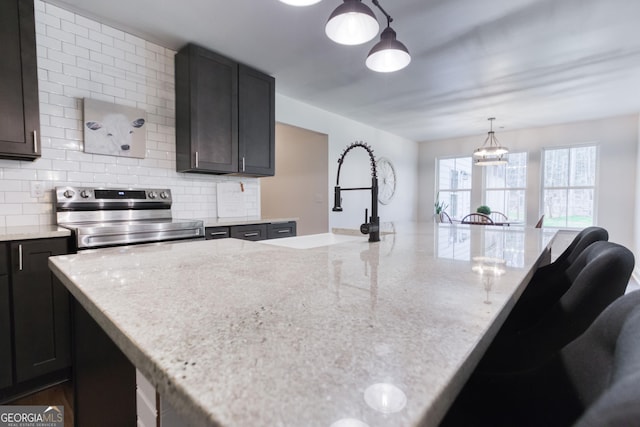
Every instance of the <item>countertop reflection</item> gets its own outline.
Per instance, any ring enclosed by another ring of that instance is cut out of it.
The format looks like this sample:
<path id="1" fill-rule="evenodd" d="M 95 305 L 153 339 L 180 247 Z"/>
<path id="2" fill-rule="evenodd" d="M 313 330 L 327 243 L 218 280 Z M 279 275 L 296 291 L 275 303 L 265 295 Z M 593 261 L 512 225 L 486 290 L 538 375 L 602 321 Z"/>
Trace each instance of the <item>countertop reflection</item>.
<path id="1" fill-rule="evenodd" d="M 436 425 L 497 331 L 552 237 L 539 229 L 415 223 L 393 225 L 393 232 L 381 234 L 381 242 L 369 243 L 366 236 L 344 239 L 328 245 L 295 248 L 230 239 L 106 249 L 50 258 L 51 268 L 82 304 L 158 391 L 195 425 L 399 426 Z"/>

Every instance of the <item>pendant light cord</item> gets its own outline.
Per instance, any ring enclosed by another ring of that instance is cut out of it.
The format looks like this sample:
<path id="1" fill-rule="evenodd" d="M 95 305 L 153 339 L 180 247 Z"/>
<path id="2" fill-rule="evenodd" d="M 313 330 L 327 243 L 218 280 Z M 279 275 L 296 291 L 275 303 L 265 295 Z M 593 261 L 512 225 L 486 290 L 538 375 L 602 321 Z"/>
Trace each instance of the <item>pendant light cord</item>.
<path id="1" fill-rule="evenodd" d="M 393 22 L 393 18 L 383 9 L 378 0 L 371 0 L 374 5 L 384 14 L 387 19 L 387 27 L 389 27 L 391 22 Z"/>

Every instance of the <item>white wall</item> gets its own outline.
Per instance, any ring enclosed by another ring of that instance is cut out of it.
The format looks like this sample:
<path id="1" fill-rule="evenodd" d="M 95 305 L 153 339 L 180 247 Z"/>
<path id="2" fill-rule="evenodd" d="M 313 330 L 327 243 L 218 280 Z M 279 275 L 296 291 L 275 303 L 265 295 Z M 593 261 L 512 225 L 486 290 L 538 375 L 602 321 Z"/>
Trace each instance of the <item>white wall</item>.
<path id="1" fill-rule="evenodd" d="M 216 216 L 216 182 L 231 180 L 244 182 L 247 215 L 259 215 L 259 179 L 180 173 L 175 172 L 174 51 L 168 49 L 41 1 L 35 0 L 35 7 L 41 125 L 42 158 L 32 161 L 0 160 L 0 226 L 55 224 L 52 193 L 54 186 L 71 185 L 134 187 L 169 187 L 174 195 L 173 216 L 180 218 L 203 218 Z M 144 109 L 147 113 L 147 142 L 146 159 L 136 159 L 83 153 L 82 98 L 91 98 Z M 44 197 L 36 198 L 30 197 L 31 182 L 42 182 L 46 191 Z"/>
<path id="2" fill-rule="evenodd" d="M 542 147 L 566 146 L 589 143 L 599 144 L 599 164 L 598 189 L 596 210 L 597 224 L 607 229 L 611 240 L 624 245 L 633 250 L 638 247 L 634 238 L 636 226 L 636 170 L 640 162 L 638 155 L 639 134 L 638 115 L 625 116 L 508 132 L 496 132 L 500 142 L 514 152 L 527 151 L 529 155 L 527 182 L 527 223 L 532 226 L 537 221 L 540 211 L 541 162 L 540 157 Z M 419 218 L 423 220 L 431 218 L 433 211 L 436 158 L 444 156 L 469 155 L 483 142 L 486 134 L 469 137 L 440 141 L 423 142 L 419 144 Z M 474 174 L 482 170 L 478 167 L 474 167 Z M 474 183 L 481 184 L 481 180 L 474 179 Z M 481 196 L 477 193 L 476 200 Z"/>
<path id="3" fill-rule="evenodd" d="M 331 210 L 333 206 L 333 189 L 335 185 L 338 166 L 337 162 L 344 149 L 352 143 L 358 141 L 366 142 L 373 148 L 375 157 L 388 157 L 395 167 L 398 182 L 395 196 L 388 205 L 379 205 L 379 214 L 381 222 L 413 220 L 417 219 L 417 163 L 418 147 L 417 143 L 297 101 L 282 95 L 276 95 L 276 121 L 327 134 L 329 139 L 329 181 L 327 185 Z M 364 210 L 371 207 L 370 193 L 365 191 L 343 192 L 343 213 L 329 212 L 329 227 L 358 228 L 364 219 Z M 371 185 L 371 176 L 369 158 L 365 150 L 360 148 L 354 148 L 345 158 L 341 173 L 340 187 L 365 187 Z"/>

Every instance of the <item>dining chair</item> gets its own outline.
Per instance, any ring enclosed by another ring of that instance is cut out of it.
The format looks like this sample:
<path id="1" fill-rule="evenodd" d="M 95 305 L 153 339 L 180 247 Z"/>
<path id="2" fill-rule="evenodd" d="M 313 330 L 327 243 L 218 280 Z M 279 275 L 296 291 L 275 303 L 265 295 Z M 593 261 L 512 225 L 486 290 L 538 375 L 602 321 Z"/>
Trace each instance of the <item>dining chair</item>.
<path id="1" fill-rule="evenodd" d="M 535 226 L 535 228 L 542 228 L 544 219 L 544 213 L 539 219 Z"/>
<path id="2" fill-rule="evenodd" d="M 439 213 L 440 218 L 440 221 L 443 223 L 452 223 L 452 220 L 448 214 L 444 211 L 443 211 Z"/>
<path id="3" fill-rule="evenodd" d="M 471 213 L 466 215 L 461 221 L 462 224 L 476 224 L 493 225 L 494 221 L 488 215 L 476 212 L 477 213 Z"/>
<path id="4" fill-rule="evenodd" d="M 503 213 L 498 211 L 491 211 L 491 214 L 489 215 L 493 221 L 497 223 L 502 222 L 506 222 L 508 221 L 508 217 Z"/>
<path id="5" fill-rule="evenodd" d="M 633 253 L 625 247 L 615 243 L 604 241 L 597 241 L 586 248 L 568 268 L 560 280 L 555 284 L 558 289 L 556 293 L 537 300 L 531 300 L 526 304 L 517 304 L 510 314 L 486 352 L 478 367 L 478 372 L 497 373 L 505 373 L 526 370 L 539 364 L 585 331 L 598 315 L 614 300 L 624 294 L 635 264 Z"/>
<path id="6" fill-rule="evenodd" d="M 585 332 L 562 348 L 544 363 L 526 371 L 497 376 L 472 376 L 454 402 L 441 425 L 446 426 L 565 426 L 584 427 L 607 426 L 640 426 L 640 339 L 640 291 L 634 291 L 619 298 L 608 306 L 595 320 Z"/>

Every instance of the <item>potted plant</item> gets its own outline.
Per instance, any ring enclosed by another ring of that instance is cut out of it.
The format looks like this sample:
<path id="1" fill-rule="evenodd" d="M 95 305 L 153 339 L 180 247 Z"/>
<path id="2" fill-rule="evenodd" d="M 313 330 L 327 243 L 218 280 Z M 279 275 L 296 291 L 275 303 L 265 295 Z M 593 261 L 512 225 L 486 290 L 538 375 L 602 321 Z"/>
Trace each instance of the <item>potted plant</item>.
<path id="1" fill-rule="evenodd" d="M 439 194 L 438 192 L 434 205 L 435 211 L 435 215 L 434 215 L 436 222 L 440 222 L 441 220 L 441 213 L 445 211 L 447 209 L 448 205 L 444 202 L 439 201 Z"/>
<path id="2" fill-rule="evenodd" d="M 488 206 L 484 205 L 482 205 L 478 207 L 476 211 L 477 213 L 481 213 L 486 215 L 490 215 L 491 214 L 491 210 Z"/>

